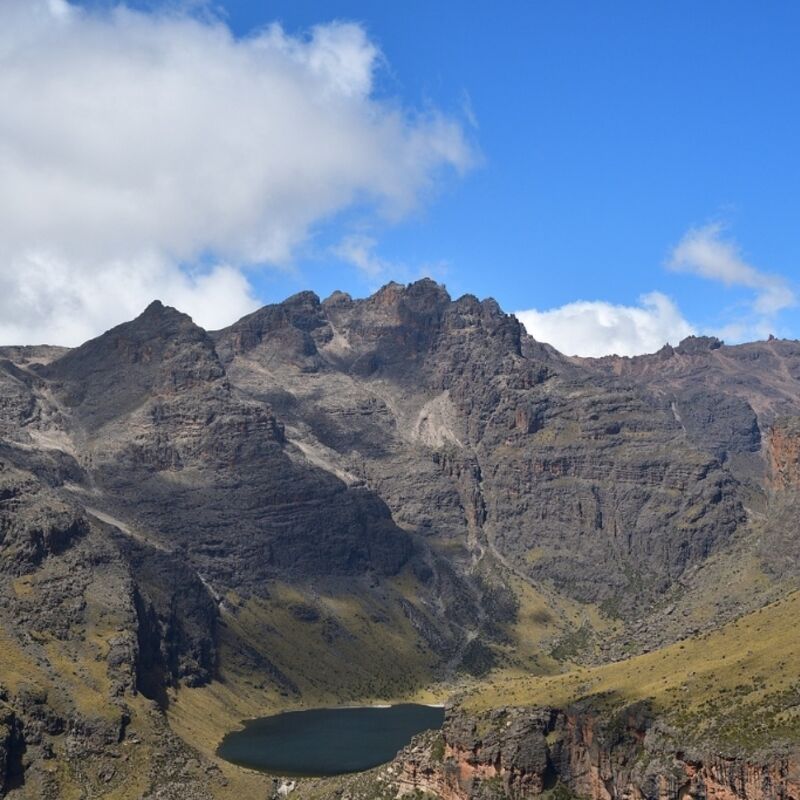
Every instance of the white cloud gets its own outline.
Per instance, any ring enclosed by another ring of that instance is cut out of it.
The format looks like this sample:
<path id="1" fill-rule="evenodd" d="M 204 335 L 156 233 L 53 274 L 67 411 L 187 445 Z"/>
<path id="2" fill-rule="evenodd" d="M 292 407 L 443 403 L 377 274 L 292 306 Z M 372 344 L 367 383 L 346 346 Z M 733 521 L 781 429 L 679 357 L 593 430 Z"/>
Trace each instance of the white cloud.
<path id="1" fill-rule="evenodd" d="M 530 334 L 539 341 L 551 344 L 564 354 L 594 357 L 611 354 L 632 355 L 655 352 L 666 343 L 675 344 L 696 331 L 683 317 L 674 302 L 662 293 L 652 292 L 641 297 L 639 306 L 617 305 L 601 301 L 578 301 L 553 309 L 541 311 L 535 309 L 514 312 Z"/>
<path id="2" fill-rule="evenodd" d="M 413 266 L 404 263 L 384 259 L 377 251 L 377 240 L 371 236 L 359 233 L 346 236 L 330 250 L 331 255 L 343 262 L 357 268 L 369 281 L 373 289 L 379 288 L 381 281 L 390 279 L 402 282 L 412 282 L 425 277 L 440 281 L 449 273 L 449 265 L 447 261 L 429 262 Z"/>
<path id="3" fill-rule="evenodd" d="M 222 327 L 258 307 L 247 280 L 240 270 L 223 264 L 193 275 L 180 269 L 172 262 L 156 254 L 144 254 L 136 258 L 104 262 L 101 268 L 65 261 L 56 254 L 41 251 L 27 253 L 12 260 L 8 269 L 0 270 L 0 342 L 49 343 L 79 344 L 114 324 L 137 316 L 155 296 L 187 313 L 210 329 Z"/>
<path id="4" fill-rule="evenodd" d="M 737 245 L 722 238 L 723 228 L 718 223 L 691 229 L 674 249 L 668 261 L 668 267 L 675 271 L 692 273 L 708 279 L 719 281 L 728 286 L 742 286 L 756 291 L 752 309 L 758 314 L 771 315 L 797 304 L 797 296 L 783 277 L 762 272 L 746 262 L 742 257 Z"/>
<path id="5" fill-rule="evenodd" d="M 358 268 L 362 273 L 370 278 L 375 278 L 386 272 L 390 264 L 375 253 L 376 240 L 372 237 L 361 234 L 351 234 L 343 238 L 340 243 L 332 249 L 332 255 L 349 264 Z"/>
<path id="6" fill-rule="evenodd" d="M 119 7 L 109 11 L 88 11 L 63 0 L 0 0 L 0 284 L 0 341 L 24 341 L 29 337 L 69 344 L 122 320 L 156 297 L 194 311 L 198 322 L 211 327 L 231 320 L 255 303 L 244 270 L 263 263 L 287 263 L 315 225 L 354 205 L 370 207 L 391 220 L 410 212 L 435 185 L 440 168 L 467 170 L 473 154 L 458 123 L 432 110 L 418 115 L 375 97 L 372 84 L 382 56 L 359 25 L 336 23 L 315 27 L 306 38 L 291 36 L 275 25 L 247 38 L 235 38 L 221 21 L 182 13 L 143 13 Z M 192 275 L 177 265 L 200 262 L 229 264 Z"/>
<path id="7" fill-rule="evenodd" d="M 67 18 L 72 12 L 72 8 L 66 0 L 48 0 L 48 6 L 49 10 L 54 17 L 61 19 Z"/>

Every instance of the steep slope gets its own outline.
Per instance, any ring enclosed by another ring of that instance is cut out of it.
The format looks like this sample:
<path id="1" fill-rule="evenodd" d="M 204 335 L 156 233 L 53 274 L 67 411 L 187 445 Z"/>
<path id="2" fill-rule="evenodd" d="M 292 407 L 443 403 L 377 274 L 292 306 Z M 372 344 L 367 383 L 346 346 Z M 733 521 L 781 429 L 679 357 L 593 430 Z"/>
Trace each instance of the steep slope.
<path id="1" fill-rule="evenodd" d="M 413 797 L 415 792 L 455 800 L 552 797 L 604 800 L 616 797 L 634 797 L 649 800 L 722 797 L 734 800 L 790 800 L 800 793 L 800 638 L 788 635 L 800 610 L 800 592 L 706 635 L 625 661 L 544 678 L 511 679 L 481 686 L 449 711 L 442 734 L 426 734 L 400 754 L 390 767 L 360 778 L 343 780 L 335 790 L 354 798 Z M 300 797 L 314 797 L 313 788 L 301 787 Z"/>
<path id="2" fill-rule="evenodd" d="M 800 413 L 800 346 L 796 341 L 772 339 L 730 347 L 714 337 L 690 337 L 675 348 L 666 346 L 656 354 L 631 358 L 607 357 L 599 359 L 575 359 L 595 372 L 625 377 L 647 387 L 669 402 L 678 420 L 690 436 L 707 448 L 715 452 L 743 477 L 762 481 L 764 461 L 752 454 L 758 454 L 766 431 L 779 418 Z"/>
<path id="3" fill-rule="evenodd" d="M 210 338 L 186 316 L 154 302 L 139 319 L 108 332 L 40 370 L 70 416 L 66 428 L 89 464 L 99 509 L 117 511 L 144 530 L 153 530 L 170 545 L 191 545 L 192 557 L 212 582 L 220 579 L 226 587 L 257 583 L 276 571 L 291 570 L 304 574 L 362 572 L 367 566 L 389 574 L 397 571 L 411 551 L 408 539 L 394 527 L 386 508 L 370 493 L 350 489 L 324 471 L 294 464 L 283 452 L 283 430 L 267 406 L 241 399 L 229 384 Z"/>
<path id="4" fill-rule="evenodd" d="M 470 693 L 464 715 L 491 715 L 491 705 L 559 705 L 560 722 L 542 734 L 538 711 L 513 712 L 540 737 L 569 727 L 573 704 L 599 724 L 630 703 L 646 703 L 650 720 L 672 720 L 679 696 L 667 691 L 702 670 L 709 633 L 727 624 L 719 646 L 739 674 L 737 618 L 775 602 L 798 586 L 798 436 L 800 359 L 798 343 L 770 341 L 733 348 L 698 338 L 641 359 L 571 360 L 532 338 L 492 300 L 451 299 L 443 287 L 425 280 L 406 286 L 390 284 L 363 301 L 338 293 L 323 301 L 308 291 L 257 311 L 222 331 L 204 332 L 184 314 L 155 302 L 138 317 L 71 351 L 45 347 L 0 349 L 0 768 L 0 787 L 19 797 L 60 797 L 90 786 L 90 796 L 226 797 L 265 792 L 266 780 L 214 761 L 220 735 L 245 717 L 295 705 Z M 792 635 L 780 643 L 786 688 L 796 679 Z M 630 689 L 637 676 L 664 661 L 656 691 Z M 764 611 L 776 631 L 786 622 L 788 606 Z M 759 737 L 772 745 L 781 737 L 774 714 Z M 706 666 L 727 676 L 719 657 Z M 611 692 L 620 703 L 599 702 Z"/>
<path id="5" fill-rule="evenodd" d="M 679 393 L 694 387 L 715 391 L 726 397 L 738 397 L 745 401 L 757 415 L 761 426 L 770 425 L 777 417 L 798 412 L 798 387 L 800 383 L 800 344 L 796 341 L 771 338 L 767 341 L 730 346 L 713 337 L 689 337 L 676 347 L 666 346 L 656 354 L 624 358 L 613 356 L 596 359 L 574 359 L 594 370 L 634 378 L 640 383 L 648 384 L 664 393 Z"/>
<path id="6" fill-rule="evenodd" d="M 150 786 L 167 785 L 191 758 L 188 748 L 171 734 L 162 715 L 146 696 L 158 698 L 168 682 L 199 671 L 203 663 L 196 646 L 211 639 L 214 619 L 198 619 L 196 577 L 187 576 L 182 564 L 165 565 L 163 582 L 158 585 L 163 601 L 172 607 L 171 615 L 150 593 L 151 584 L 129 560 L 120 544 L 57 488 L 18 463 L 30 454 L 7 449 L 0 458 L 0 717 L 0 794 L 45 800 L 66 797 L 79 786 L 94 796 L 143 797 Z M 182 784 L 198 798 L 211 796 L 210 786 L 220 782 L 213 776 L 202 784 L 188 772 Z M 42 475 L 47 457 L 41 454 L 33 467 Z M 150 683 L 152 669 L 158 671 L 162 680 L 156 688 Z M 59 474 L 59 464 L 49 463 L 50 475 Z"/>
<path id="7" fill-rule="evenodd" d="M 800 345 L 795 341 L 774 339 L 732 346 L 710 337 L 690 337 L 674 348 L 667 346 L 656 354 L 631 358 L 611 357 L 577 361 L 596 374 L 612 374 L 637 382 L 669 405 L 685 433 L 706 450 L 714 452 L 741 486 L 741 497 L 749 516 L 750 539 L 722 568 L 709 575 L 706 583 L 725 583 L 730 573 L 742 567 L 756 581 L 772 586 L 772 598 L 780 596 L 780 585 L 795 586 L 800 562 L 800 539 L 796 534 L 797 493 L 792 464 L 795 459 L 796 420 L 800 412 Z M 753 606 L 741 591 L 735 602 L 740 611 Z M 742 591 L 746 594 L 752 587 L 745 582 Z M 769 595 L 758 589 L 757 594 L 764 599 Z"/>
<path id="8" fill-rule="evenodd" d="M 256 681 L 270 690 L 259 702 L 268 706 L 280 695 L 295 694 L 323 671 L 359 655 L 356 647 L 325 663 L 302 662 L 294 652 L 277 651 L 283 667 L 297 672 L 298 684 L 270 659 L 278 613 L 277 580 L 288 581 L 299 589 L 293 604 L 299 649 L 317 628 L 302 616 L 318 613 L 303 600 L 317 596 L 326 581 L 362 604 L 364 614 L 390 610 L 362 632 L 365 637 L 391 624 L 405 587 L 368 588 L 399 571 L 412 555 L 412 540 L 394 524 L 385 505 L 369 489 L 349 487 L 328 472 L 285 456 L 282 428 L 267 406 L 242 399 L 229 383 L 209 337 L 186 316 L 155 303 L 140 317 L 55 360 L 23 358 L 2 364 L 4 441 L 0 445 L 0 462 L 9 487 L 3 490 L 2 555 L 3 629 L 8 633 L 0 680 L 8 706 L 2 787 L 12 786 L 23 797 L 63 797 L 77 785 L 104 785 L 109 794 L 137 797 L 147 788 L 169 784 L 174 770 L 157 771 L 168 754 L 181 769 L 180 744 L 169 731 L 163 713 L 149 714 L 147 697 L 164 709 L 175 703 L 174 691 L 227 678 Z M 426 642 L 400 612 L 397 641 L 385 636 L 388 683 L 406 673 L 420 682 L 427 680 L 436 658 L 414 652 Z M 150 768 L 139 763 L 141 782 L 125 786 L 125 769 L 103 772 L 132 740 Z M 210 791 L 188 767 L 180 797 L 207 797 Z M 328 639 L 357 637 L 330 612 L 322 618 Z M 98 770 L 87 772 L 81 760 L 91 751 Z M 47 768 L 52 753 L 55 775 Z"/>
<path id="9" fill-rule="evenodd" d="M 656 594 L 732 537 L 745 518 L 738 486 L 713 449 L 699 445 L 675 418 L 669 404 L 630 381 L 600 376 L 530 341 L 515 318 L 503 314 L 495 303 L 467 296 L 453 302 L 442 288 L 426 280 L 405 288 L 392 283 L 364 302 L 336 294 L 323 303 L 308 293 L 256 313 L 214 336 L 231 381 L 252 396 L 270 400 L 288 425 L 288 438 L 309 457 L 355 482 L 365 481 L 385 498 L 397 520 L 414 530 L 453 540 L 474 559 L 488 552 L 513 571 L 536 581 L 545 581 L 580 601 L 606 601 L 629 612 L 644 594 Z"/>

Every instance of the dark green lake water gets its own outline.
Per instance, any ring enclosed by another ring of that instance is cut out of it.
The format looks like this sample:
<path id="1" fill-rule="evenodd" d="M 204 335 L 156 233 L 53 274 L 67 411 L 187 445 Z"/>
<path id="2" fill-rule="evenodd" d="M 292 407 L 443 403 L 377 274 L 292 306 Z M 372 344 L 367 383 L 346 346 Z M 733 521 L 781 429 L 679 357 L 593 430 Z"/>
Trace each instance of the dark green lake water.
<path id="1" fill-rule="evenodd" d="M 284 713 L 246 722 L 243 730 L 226 734 L 217 751 L 219 756 L 233 763 L 277 775 L 294 777 L 326 776 L 366 770 L 388 761 L 419 732 L 442 727 L 445 709 L 414 704 L 404 704 L 383 708 L 374 707 L 319 709 Z"/>

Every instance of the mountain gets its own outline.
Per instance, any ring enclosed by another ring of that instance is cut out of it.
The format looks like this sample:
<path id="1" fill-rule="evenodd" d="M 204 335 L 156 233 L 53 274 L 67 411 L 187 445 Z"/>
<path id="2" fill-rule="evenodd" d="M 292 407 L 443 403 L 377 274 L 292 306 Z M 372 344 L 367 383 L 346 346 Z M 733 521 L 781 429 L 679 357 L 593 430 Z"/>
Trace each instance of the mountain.
<path id="1" fill-rule="evenodd" d="M 547 791 L 598 797 L 699 797 L 712 791 L 743 800 L 796 796 L 800 645 L 791 621 L 799 601 L 800 342 L 771 340 L 732 347 L 703 336 L 637 358 L 570 359 L 534 339 L 492 300 L 450 297 L 443 287 L 425 279 L 407 286 L 391 283 L 363 301 L 338 292 L 323 301 L 309 291 L 263 308 L 221 331 L 204 331 L 187 316 L 156 301 L 136 318 L 77 348 L 0 347 L 0 792 L 12 797 L 218 798 L 265 795 L 270 782 L 215 758 L 216 743 L 243 718 L 301 705 L 408 698 L 451 698 L 445 732 L 423 738 L 400 756 L 392 772 L 300 785 L 297 797 L 379 797 L 379 792 L 428 791 L 445 798 L 528 797 Z"/>

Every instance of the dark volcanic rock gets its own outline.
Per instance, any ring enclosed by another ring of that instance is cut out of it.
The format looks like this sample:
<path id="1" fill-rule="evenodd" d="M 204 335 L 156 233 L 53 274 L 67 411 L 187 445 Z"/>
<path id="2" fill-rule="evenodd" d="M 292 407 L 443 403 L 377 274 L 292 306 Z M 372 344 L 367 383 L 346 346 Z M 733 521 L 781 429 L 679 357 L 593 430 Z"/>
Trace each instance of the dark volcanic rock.
<path id="1" fill-rule="evenodd" d="M 218 614 L 217 603 L 185 558 L 177 559 L 174 554 L 147 547 L 118 536 L 119 544 L 136 576 L 134 599 L 137 618 L 136 685 L 147 697 L 164 702 L 163 688 L 182 684 L 193 686 L 205 684 L 215 677 L 217 672 L 216 631 Z"/>
<path id="2" fill-rule="evenodd" d="M 331 340 L 333 333 L 322 312 L 319 298 L 313 292 L 302 292 L 277 305 L 267 306 L 240 320 L 227 335 L 218 336 L 217 343 L 218 350 L 224 363 L 229 363 L 233 357 L 260 347 L 278 349 L 286 359 L 291 359 L 303 371 L 314 371 L 319 367 L 318 348 Z"/>
<path id="3" fill-rule="evenodd" d="M 113 419 L 135 410 L 144 400 L 156 395 L 171 396 L 191 390 L 195 386 L 223 379 L 224 372 L 208 334 L 193 323 L 188 316 L 154 301 L 137 319 L 119 326 L 39 369 L 41 375 L 56 383 L 66 406 L 75 410 L 83 425 L 93 431 Z"/>
<path id="4" fill-rule="evenodd" d="M 62 553 L 88 531 L 88 523 L 78 509 L 41 484 L 32 474 L 17 469 L 6 461 L 0 460 L 0 571 L 20 574 L 31 571 L 48 556 Z"/>
<path id="5" fill-rule="evenodd" d="M 781 372 L 783 383 L 765 383 L 775 360 L 793 358 L 792 343 L 772 342 L 737 350 L 709 337 L 693 337 L 650 358 L 570 360 L 527 337 L 520 323 L 492 301 L 466 296 L 453 301 L 443 287 L 425 279 L 409 286 L 391 283 L 364 301 L 339 293 L 322 302 L 308 291 L 253 313 L 227 329 L 209 335 L 176 310 L 154 303 L 139 317 L 41 366 L 8 362 L 8 419 L 19 419 L 43 404 L 42 380 L 63 405 L 62 430 L 77 449 L 70 482 L 93 488 L 92 506 L 181 555 L 219 595 L 231 587 L 263 593 L 270 578 L 397 572 L 413 554 L 409 531 L 435 542 L 451 541 L 454 571 L 445 583 L 472 609 L 463 615 L 466 626 L 478 601 L 494 617 L 486 587 L 468 577 L 470 588 L 455 590 L 475 560 L 488 555 L 498 567 L 553 586 L 583 601 L 605 601 L 618 612 L 633 613 L 646 596 L 656 597 L 688 569 L 728 544 L 745 519 L 741 480 L 758 481 L 763 422 L 787 399 L 795 362 Z M 443 590 L 443 562 L 422 550 L 416 562 L 434 592 Z M 747 385 L 722 378 L 743 368 L 743 360 L 758 367 Z M 698 370 L 712 377 L 707 387 L 697 383 Z M 498 627 L 479 622 L 486 634 Z"/>
<path id="6" fill-rule="evenodd" d="M 649 357 L 570 359 L 532 338 L 491 299 L 451 298 L 443 287 L 424 279 L 408 286 L 392 283 L 362 301 L 338 292 L 322 302 L 308 291 L 257 311 L 224 330 L 207 333 L 184 314 L 155 302 L 142 315 L 73 350 L 0 347 L 0 639 L 14 667 L 50 687 L 43 697 L 18 692 L 0 703 L 0 783 L 24 765 L 52 798 L 58 796 L 57 773 L 38 767 L 56 753 L 76 768 L 91 758 L 103 763 L 91 780 L 117 787 L 126 777 L 120 748 L 132 717 L 126 704 L 139 693 L 152 700 L 153 770 L 163 770 L 143 796 L 206 797 L 210 793 L 181 774 L 188 757 L 165 731 L 159 709 L 177 686 L 200 686 L 225 674 L 219 663 L 229 644 L 240 669 L 285 694 L 299 693 L 304 681 L 257 641 L 257 631 L 274 631 L 270 592 L 279 583 L 292 598 L 283 605 L 298 634 L 315 630 L 333 654 L 349 651 L 362 624 L 391 639 L 401 630 L 414 639 L 398 651 L 437 665 L 443 676 L 481 675 L 512 658 L 529 621 L 543 650 L 583 657 L 567 645 L 592 633 L 565 617 L 575 600 L 595 603 L 624 621 L 611 651 L 677 639 L 693 629 L 687 595 L 703 597 L 705 572 L 744 557 L 781 587 L 794 585 L 800 557 L 797 539 L 800 343 L 775 340 L 731 347 L 711 337 L 692 337 Z M 480 731 L 453 717 L 446 727 L 445 798 L 486 797 L 498 786 L 523 798 L 557 779 L 590 796 L 652 797 L 657 778 L 670 797 L 713 788 L 728 791 L 735 779 L 716 766 L 679 761 L 680 783 L 669 783 L 662 765 L 632 767 L 655 732 L 647 709 L 599 724 L 580 710 L 502 711 Z M 108 719 L 80 711 L 75 685 L 108 699 Z M 337 617 L 330 598 L 351 595 L 363 608 Z M 737 610 L 732 600 L 702 616 L 708 625 Z"/>
<path id="7" fill-rule="evenodd" d="M 690 438 L 722 459 L 732 454 L 758 452 L 761 445 L 761 437 L 757 416 L 748 402 L 743 398 L 721 392 L 713 392 L 700 387 L 692 387 L 682 391 L 676 396 L 675 405 L 680 421 Z"/>
<path id="8" fill-rule="evenodd" d="M 24 747 L 24 742 L 19 721 L 14 711 L 4 703 L 0 702 L 0 797 L 18 781 L 22 771 L 21 758 Z"/>
<path id="9" fill-rule="evenodd" d="M 310 464 L 295 462 L 285 454 L 283 428 L 267 405 L 241 396 L 229 383 L 210 337 L 182 314 L 154 302 L 139 318 L 108 332 L 42 369 L 42 374 L 58 383 L 72 414 L 72 435 L 82 440 L 90 455 L 94 484 L 103 490 L 97 505 L 113 510 L 146 530 L 156 531 L 174 547 L 189 547 L 190 556 L 209 578 L 229 586 L 258 583 L 282 570 L 305 575 L 362 572 L 371 568 L 387 574 L 395 573 L 410 554 L 410 541 L 393 523 L 387 507 L 366 489 L 350 488 L 330 474 Z"/>
<path id="10" fill-rule="evenodd" d="M 718 349 L 724 344 L 721 340 L 715 337 L 707 336 L 689 336 L 681 341 L 675 351 L 682 354 L 697 354 L 705 351 Z"/>
<path id="11" fill-rule="evenodd" d="M 385 499 L 397 520 L 428 535 L 459 538 L 471 550 L 492 551 L 498 559 L 536 579 L 549 580 L 580 599 L 636 598 L 645 587 L 656 592 L 729 539 L 744 518 L 734 478 L 719 463 L 730 444 L 751 453 L 759 448 L 759 432 L 744 400 L 724 397 L 730 407 L 714 431 L 704 432 L 704 397 L 686 396 L 687 416 L 697 424 L 681 427 L 668 403 L 626 380 L 603 377 L 530 340 L 515 317 L 504 314 L 494 301 L 466 296 L 454 301 L 436 284 L 425 279 L 407 287 L 392 283 L 364 301 L 338 295 L 321 304 L 308 293 L 261 311 L 214 335 L 232 383 L 254 398 L 260 396 L 268 375 L 271 397 L 279 397 L 284 421 L 293 429 L 287 438 L 354 481 L 361 477 Z M 299 337 L 303 348 L 286 348 Z"/>

